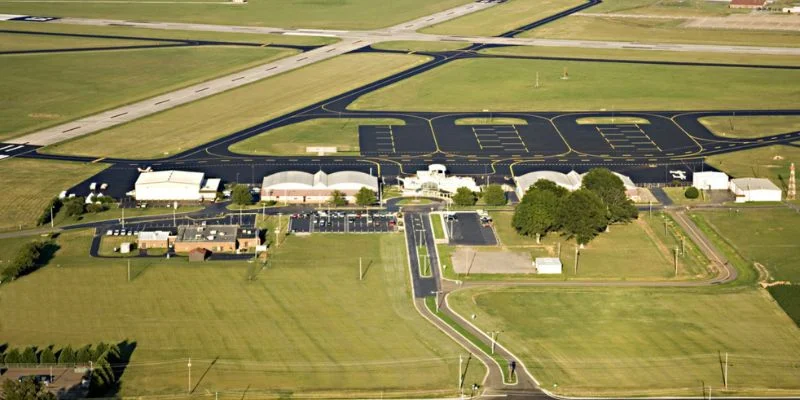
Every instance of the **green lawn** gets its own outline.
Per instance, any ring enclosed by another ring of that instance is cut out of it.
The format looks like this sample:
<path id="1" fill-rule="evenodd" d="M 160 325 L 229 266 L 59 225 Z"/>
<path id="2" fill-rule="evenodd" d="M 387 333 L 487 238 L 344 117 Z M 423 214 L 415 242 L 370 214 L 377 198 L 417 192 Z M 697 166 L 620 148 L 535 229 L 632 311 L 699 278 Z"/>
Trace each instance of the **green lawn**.
<path id="1" fill-rule="evenodd" d="M 130 2 L 88 3 L 78 1 L 55 3 L 3 3 L 0 7 L 0 13 L 31 15 L 55 15 L 63 17 L 102 18 L 147 21 L 189 22 L 212 24 L 260 26 L 290 28 L 369 29 L 390 26 L 448 9 L 469 2 L 464 0 L 396 0 L 389 2 L 377 2 L 370 0 L 326 1 L 306 0 L 288 1 L 278 0 L 261 0 L 239 5 L 210 2 L 206 4 L 179 1 L 147 4 L 135 1 Z"/>
<path id="2" fill-rule="evenodd" d="M 100 246 L 98 251 L 99 255 L 109 257 L 130 257 L 137 256 L 139 252 L 135 245 L 137 238 L 134 236 L 109 236 L 103 235 L 101 239 Z M 113 250 L 120 248 L 121 244 L 126 242 L 132 244 L 130 253 L 124 254 Z"/>
<path id="3" fill-rule="evenodd" d="M 429 27 L 421 31 L 425 33 L 453 35 L 492 36 L 504 33 L 578 5 L 584 2 L 580 0 L 509 0 L 509 1 L 479 12 Z"/>
<path id="4" fill-rule="evenodd" d="M 0 187 L 4 188 L 4 195 L 0 197 L 0 231 L 34 228 L 37 220 L 43 212 L 48 203 L 61 192 L 102 171 L 108 165 L 55 161 L 38 160 L 14 158 L 0 161 Z"/>
<path id="5" fill-rule="evenodd" d="M 768 270 L 772 278 L 776 280 L 786 280 L 796 283 L 800 283 L 800 243 L 796 240 L 800 232 L 800 214 L 789 208 L 761 209 L 733 208 L 733 210 L 705 211 L 695 211 L 694 215 L 702 218 L 748 261 L 762 263 Z"/>
<path id="6" fill-rule="evenodd" d="M 707 203 L 707 200 L 703 196 L 702 190 L 700 197 L 694 199 L 690 199 L 685 197 L 685 192 L 688 187 L 663 187 L 662 189 L 673 202 L 673 204 L 682 205 L 694 205 Z"/>
<path id="7" fill-rule="evenodd" d="M 591 13 L 614 13 L 635 14 L 658 15 L 685 16 L 722 16 L 735 13 L 745 13 L 749 10 L 733 9 L 729 8 L 726 3 L 712 2 L 701 0 L 604 0 L 603 2 L 585 11 Z"/>
<path id="8" fill-rule="evenodd" d="M 286 49 L 223 47 L 194 47 L 138 50 L 4 56 L 0 66 L 0 75 L 16 77 L 0 81 L 0 93 L 15 93 L 13 97 L 0 97 L 0 140 L 61 123 L 210 79 L 296 53 Z M 39 90 L 29 90 L 35 86 Z"/>
<path id="9" fill-rule="evenodd" d="M 560 47 L 526 46 L 509 47 L 492 48 L 479 51 L 480 53 L 502 55 L 513 55 L 567 58 L 571 57 L 593 59 L 609 59 L 654 61 L 699 62 L 729 64 L 783 65 L 800 66 L 800 58 L 793 56 L 770 55 L 731 53 L 711 53 L 656 51 L 626 50 L 620 49 L 591 49 Z"/>
<path id="10" fill-rule="evenodd" d="M 184 39 L 217 41 L 282 44 L 297 45 L 323 45 L 338 42 L 337 38 L 273 34 L 237 33 L 227 32 L 195 31 L 167 30 L 142 28 L 122 26 L 102 26 L 55 24 L 31 24 L 16 22 L 0 21 L 0 29 L 7 30 L 79 34 L 124 36 L 146 38 Z"/>
<path id="11" fill-rule="evenodd" d="M 462 118 L 455 120 L 455 125 L 492 125 L 496 124 L 517 125 L 527 125 L 527 121 L 523 119 L 516 118 L 502 117 L 496 117 L 486 118 L 475 117 L 471 118 Z"/>
<path id="12" fill-rule="evenodd" d="M 500 329 L 499 342 L 514 351 L 545 389 L 564 395 L 608 396 L 702 396 L 703 387 L 712 387 L 715 394 L 778 395 L 798 394 L 800 386 L 797 376 L 797 360 L 800 356 L 800 332 L 764 290 L 751 288 L 708 288 L 686 289 L 656 288 L 520 288 L 500 290 L 464 290 L 450 295 L 449 304 L 462 315 L 475 315 L 473 322 L 484 331 Z M 724 391 L 720 361 L 729 352 L 729 391 Z"/>
<path id="13" fill-rule="evenodd" d="M 432 227 L 435 240 L 436 239 L 445 239 L 445 235 L 443 225 L 444 222 L 441 214 L 430 214 Z"/>
<path id="14" fill-rule="evenodd" d="M 116 39 L 107 39 L 72 37 L 67 37 L 0 33 L 0 51 L 12 51 L 33 50 L 52 49 L 75 48 L 95 48 L 100 47 L 123 46 L 150 45 L 163 44 L 159 42 Z M 0 23 L 0 27 L 5 26 Z M 5 59 L 8 63 L 10 59 Z"/>
<path id="15" fill-rule="evenodd" d="M 735 30 L 690 28 L 681 26 L 685 20 L 677 19 L 619 18 L 607 17 L 592 17 L 575 15 L 565 18 L 524 33 L 519 37 L 591 40 L 627 41 L 643 43 L 678 43 L 764 46 L 766 42 L 771 46 L 780 46 L 793 47 L 800 46 L 800 32 L 792 31 L 762 31 L 745 29 Z"/>
<path id="16" fill-rule="evenodd" d="M 440 42 L 418 41 L 389 41 L 387 42 L 381 42 L 370 46 L 376 49 L 405 51 L 410 52 L 430 52 L 451 51 L 461 49 L 470 45 L 466 42 Z"/>
<path id="17" fill-rule="evenodd" d="M 720 136 L 736 138 L 759 138 L 779 134 L 800 131 L 800 116 L 795 115 L 793 116 L 725 116 L 705 117 L 699 118 L 699 122 L 715 134 Z"/>
<path id="18" fill-rule="evenodd" d="M 4 266 L 11 262 L 16 255 L 18 250 L 26 243 L 42 239 L 45 238 L 38 236 L 29 236 L 25 237 L 0 239 L 0 271 L 6 267 Z"/>
<path id="19" fill-rule="evenodd" d="M 68 217 L 61 211 L 55 218 L 55 224 L 58 226 L 65 226 L 100 221 L 117 220 L 122 218 L 123 209 L 119 208 L 117 204 L 111 204 L 110 209 L 96 213 L 88 213 L 78 216 L 72 217 Z M 174 210 L 170 207 L 154 207 L 150 206 L 146 208 L 130 208 L 124 209 L 124 216 L 126 220 L 130 218 L 147 216 L 164 215 L 171 216 Z M 184 206 L 177 209 L 178 214 L 202 210 L 203 206 Z"/>
<path id="20" fill-rule="evenodd" d="M 230 151 L 241 154 L 268 155 L 308 155 L 307 147 L 337 147 L 337 153 L 343 153 L 350 155 L 359 154 L 359 141 L 358 126 L 363 125 L 405 125 L 403 120 L 389 118 L 381 119 L 372 119 L 346 118 L 313 119 L 280 127 L 235 143 L 229 147 Z"/>
<path id="21" fill-rule="evenodd" d="M 800 328 L 800 287 L 798 286 L 778 285 L 780 286 L 772 286 L 767 289 L 772 296 L 785 311 L 795 322 L 795 324 Z"/>
<path id="22" fill-rule="evenodd" d="M 59 345 L 132 340 L 137 346 L 123 376 L 120 396 L 185 395 L 187 380 L 187 359 L 191 357 L 194 394 L 219 393 L 224 397 L 248 395 L 259 397 L 296 395 L 377 397 L 382 395 L 410 397 L 455 396 L 458 355 L 466 352 L 421 317 L 412 307 L 403 235 L 315 235 L 311 237 L 289 237 L 271 258 L 268 268 L 242 261 L 189 264 L 183 259 L 131 259 L 132 281 L 127 283 L 126 260 L 89 260 L 85 255 L 91 235 L 90 231 L 64 233 L 58 241 L 62 246 L 51 265 L 0 289 L 0 337 L 15 346 L 55 344 Z M 469 366 L 467 382 L 480 382 L 485 370 L 476 361 Z M 358 256 L 369 265 L 363 282 L 358 280 Z M 75 318 L 78 312 L 92 318 Z M 254 273 L 256 277 L 252 282 L 246 278 Z"/>
<path id="23" fill-rule="evenodd" d="M 480 111 L 487 108 L 499 111 L 559 111 L 608 109 L 647 110 L 667 109 L 796 108 L 797 92 L 793 86 L 785 83 L 800 78 L 800 70 L 772 70 L 767 72 L 750 68 L 646 65 L 584 62 L 502 59 L 470 59 L 456 61 L 360 97 L 350 108 L 362 110 L 466 111 Z M 534 88 L 537 71 L 540 75 L 541 88 Z M 569 80 L 560 79 L 566 67 L 569 74 Z M 757 100 L 752 97 L 752 92 L 761 94 Z"/>
<path id="24" fill-rule="evenodd" d="M 650 122 L 646 119 L 637 117 L 621 116 L 617 116 L 613 117 L 590 117 L 580 118 L 576 119 L 576 123 L 580 125 L 588 124 L 591 125 L 618 124 L 649 124 Z"/>
<path id="25" fill-rule="evenodd" d="M 424 61 L 428 57 L 392 54 L 352 54 L 334 58 L 232 90 L 95 134 L 49 147 L 45 151 L 61 154 L 65 154 L 145 159 L 168 155 L 184 150 L 263 122 L 291 111 L 412 67 Z M 141 132 L 147 132 L 148 138 L 146 142 L 141 141 Z"/>
<path id="26" fill-rule="evenodd" d="M 791 162 L 800 163 L 800 147 L 779 145 L 775 145 L 758 148 L 706 157 L 706 162 L 713 167 L 734 177 L 763 177 L 771 180 L 780 187 L 786 189 L 788 185 L 789 170 Z M 800 141 L 795 144 L 800 145 Z"/>

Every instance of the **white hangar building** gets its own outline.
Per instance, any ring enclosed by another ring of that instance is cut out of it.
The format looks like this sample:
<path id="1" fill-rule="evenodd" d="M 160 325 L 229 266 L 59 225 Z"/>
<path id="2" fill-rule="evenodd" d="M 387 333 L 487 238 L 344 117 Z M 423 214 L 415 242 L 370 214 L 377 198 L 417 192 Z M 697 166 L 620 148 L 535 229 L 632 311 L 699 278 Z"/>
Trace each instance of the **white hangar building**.
<path id="1" fill-rule="evenodd" d="M 365 187 L 377 194 L 379 190 L 378 178 L 366 173 L 355 171 L 344 171 L 328 174 L 322 171 L 313 174 L 301 171 L 283 171 L 264 177 L 261 190 L 261 200 L 266 201 L 273 201 L 293 203 L 320 203 L 329 201 L 332 192 L 337 190 L 343 193 L 348 202 L 355 202 L 355 194 Z"/>
<path id="2" fill-rule="evenodd" d="M 516 192 L 519 199 L 521 199 L 529 188 L 538 181 L 543 179 L 548 180 L 569 191 L 573 191 L 577 190 L 581 187 L 584 174 L 580 174 L 573 170 L 566 174 L 560 172 L 544 170 L 546 171 L 535 171 L 514 178 L 516 185 Z M 626 194 L 630 199 L 637 200 L 639 196 L 637 187 L 629 177 L 612 171 L 614 175 L 620 178 L 626 190 Z"/>
<path id="3" fill-rule="evenodd" d="M 137 201 L 214 201 L 220 186 L 221 180 L 217 178 L 205 178 L 205 173 L 173 170 L 152 172 L 142 172 L 136 181 L 134 191 L 129 194 L 135 197 Z"/>
<path id="4" fill-rule="evenodd" d="M 727 190 L 729 187 L 729 176 L 722 172 L 706 171 L 708 172 L 694 172 L 692 179 L 692 186 L 701 190 Z"/>
<path id="5" fill-rule="evenodd" d="M 420 170 L 416 172 L 416 176 L 402 178 L 398 178 L 406 192 L 443 192 L 455 194 L 459 188 L 465 187 L 474 192 L 480 192 L 481 190 L 472 177 L 446 176 L 446 166 L 441 164 L 430 164 L 427 170 Z"/>
<path id="6" fill-rule="evenodd" d="M 769 180 L 764 178 L 740 178 L 730 180 L 730 189 L 736 197 L 736 203 L 767 201 L 781 201 L 782 197 L 782 190 Z"/>

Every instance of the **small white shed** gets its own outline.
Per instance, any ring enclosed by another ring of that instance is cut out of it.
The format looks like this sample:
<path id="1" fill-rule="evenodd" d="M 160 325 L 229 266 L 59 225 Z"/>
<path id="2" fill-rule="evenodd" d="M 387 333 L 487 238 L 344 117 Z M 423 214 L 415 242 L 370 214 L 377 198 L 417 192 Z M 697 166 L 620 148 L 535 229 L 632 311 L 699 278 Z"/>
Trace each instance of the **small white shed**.
<path id="1" fill-rule="evenodd" d="M 782 197 L 782 190 L 769 180 L 764 178 L 739 178 L 730 180 L 730 189 L 736 197 L 736 203 L 753 202 L 768 202 L 772 201 L 777 202 L 781 201 Z"/>
<path id="2" fill-rule="evenodd" d="M 701 190 L 727 190 L 729 187 L 729 176 L 722 172 L 708 171 L 706 172 L 694 172 L 692 179 L 692 186 Z"/>
<path id="3" fill-rule="evenodd" d="M 123 254 L 127 254 L 131 252 L 131 243 L 129 242 L 122 242 L 120 246 L 120 253 Z"/>
<path id="4" fill-rule="evenodd" d="M 537 274 L 562 274 L 562 264 L 559 258 L 541 257 L 536 257 L 534 264 Z"/>

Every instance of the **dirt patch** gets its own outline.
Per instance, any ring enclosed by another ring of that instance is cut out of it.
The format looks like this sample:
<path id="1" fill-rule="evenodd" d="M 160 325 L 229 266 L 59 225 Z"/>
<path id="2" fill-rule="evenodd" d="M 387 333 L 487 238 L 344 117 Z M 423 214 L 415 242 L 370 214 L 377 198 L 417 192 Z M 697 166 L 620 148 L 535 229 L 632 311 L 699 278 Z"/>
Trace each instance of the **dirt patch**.
<path id="1" fill-rule="evenodd" d="M 477 251 L 468 247 L 459 247 L 453 254 L 452 260 L 443 260 L 444 263 L 452 265 L 455 271 L 460 274 L 530 274 L 535 273 L 530 253 L 524 252 L 506 250 L 488 251 Z"/>

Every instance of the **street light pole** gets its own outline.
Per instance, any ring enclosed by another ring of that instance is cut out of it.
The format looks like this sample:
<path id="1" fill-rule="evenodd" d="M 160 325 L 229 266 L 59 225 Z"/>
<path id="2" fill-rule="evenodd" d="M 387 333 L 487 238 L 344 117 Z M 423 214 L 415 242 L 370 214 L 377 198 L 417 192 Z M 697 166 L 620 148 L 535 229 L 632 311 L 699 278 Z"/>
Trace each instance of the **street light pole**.
<path id="1" fill-rule="evenodd" d="M 188 392 L 190 395 L 192 390 L 191 383 L 191 365 L 192 367 L 191 361 L 191 357 L 190 359 L 189 357 L 187 366 L 188 368 Z"/>
<path id="2" fill-rule="evenodd" d="M 491 331 L 491 341 L 492 339 L 491 346 L 491 354 L 494 355 L 495 353 L 495 348 L 497 340 L 497 335 L 502 331 Z"/>
<path id="3" fill-rule="evenodd" d="M 436 291 L 432 291 L 431 293 L 435 295 L 435 309 L 437 314 L 439 313 L 440 309 L 439 295 L 444 293 L 443 292 L 438 290 Z"/>

